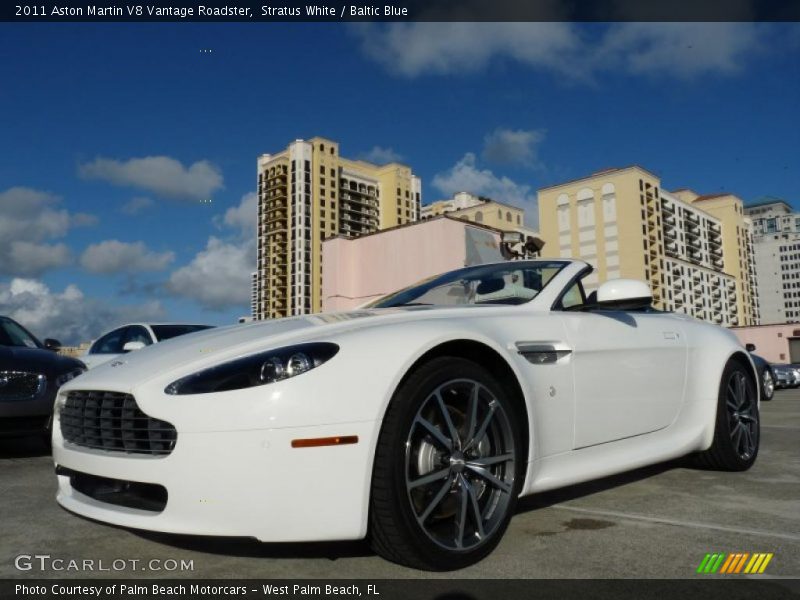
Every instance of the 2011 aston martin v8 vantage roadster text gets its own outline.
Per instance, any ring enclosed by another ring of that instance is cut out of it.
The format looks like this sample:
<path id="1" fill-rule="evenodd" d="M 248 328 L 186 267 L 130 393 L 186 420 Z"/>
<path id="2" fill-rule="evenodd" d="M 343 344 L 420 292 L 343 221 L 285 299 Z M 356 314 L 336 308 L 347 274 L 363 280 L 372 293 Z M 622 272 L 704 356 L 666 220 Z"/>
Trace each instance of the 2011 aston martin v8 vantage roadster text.
<path id="1" fill-rule="evenodd" d="M 500 542 L 519 497 L 690 454 L 704 467 L 736 471 L 751 467 L 759 448 L 759 385 L 750 357 L 731 332 L 686 316 L 653 311 L 648 285 L 632 280 L 608 281 L 587 297 L 583 280 L 593 270 L 584 262 L 568 260 L 528 260 L 470 267 L 439 275 L 352 312 L 303 316 L 204 331 L 159 343 L 100 366 L 61 388 L 57 399 L 52 448 L 58 476 L 58 502 L 72 512 L 117 525 L 176 533 L 255 537 L 266 542 L 369 538 L 375 550 L 385 558 L 414 567 L 440 570 L 460 568 L 483 558 Z"/>

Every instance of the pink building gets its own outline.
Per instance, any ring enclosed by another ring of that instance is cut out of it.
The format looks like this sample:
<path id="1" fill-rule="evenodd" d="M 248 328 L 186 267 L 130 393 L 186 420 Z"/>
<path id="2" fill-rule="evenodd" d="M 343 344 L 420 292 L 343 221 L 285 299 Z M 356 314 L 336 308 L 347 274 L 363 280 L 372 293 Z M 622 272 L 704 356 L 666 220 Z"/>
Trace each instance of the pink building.
<path id="1" fill-rule="evenodd" d="M 421 280 L 447 271 L 466 266 L 503 260 L 500 250 L 501 230 L 443 215 L 438 217 L 389 229 L 352 239 L 339 236 L 325 240 L 322 245 L 322 312 L 349 310 L 374 299 L 406 287 Z"/>
<path id="2" fill-rule="evenodd" d="M 800 324 L 789 324 L 768 325 L 730 328 L 743 344 L 751 343 L 756 346 L 755 353 L 772 363 L 800 363 Z"/>

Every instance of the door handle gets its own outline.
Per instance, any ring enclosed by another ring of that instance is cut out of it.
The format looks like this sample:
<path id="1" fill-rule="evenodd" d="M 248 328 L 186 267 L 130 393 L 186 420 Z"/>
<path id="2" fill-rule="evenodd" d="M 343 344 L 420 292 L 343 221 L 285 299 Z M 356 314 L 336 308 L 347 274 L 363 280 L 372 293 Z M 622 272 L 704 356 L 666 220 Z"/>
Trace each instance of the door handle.
<path id="1" fill-rule="evenodd" d="M 671 340 L 676 340 L 679 338 L 679 334 L 676 332 L 663 332 L 664 339 Z"/>

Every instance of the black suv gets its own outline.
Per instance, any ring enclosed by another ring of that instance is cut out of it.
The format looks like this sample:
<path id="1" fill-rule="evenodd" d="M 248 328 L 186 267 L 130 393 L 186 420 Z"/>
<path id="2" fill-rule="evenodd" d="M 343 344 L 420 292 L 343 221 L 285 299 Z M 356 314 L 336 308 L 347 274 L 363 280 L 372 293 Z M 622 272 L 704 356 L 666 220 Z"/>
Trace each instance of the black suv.
<path id="1" fill-rule="evenodd" d="M 0 436 L 42 435 L 49 439 L 49 433 L 55 396 L 59 387 L 86 370 L 85 365 L 79 360 L 57 354 L 60 344 L 57 340 L 46 339 L 44 344 L 18 323 L 8 317 L 0 316 Z"/>

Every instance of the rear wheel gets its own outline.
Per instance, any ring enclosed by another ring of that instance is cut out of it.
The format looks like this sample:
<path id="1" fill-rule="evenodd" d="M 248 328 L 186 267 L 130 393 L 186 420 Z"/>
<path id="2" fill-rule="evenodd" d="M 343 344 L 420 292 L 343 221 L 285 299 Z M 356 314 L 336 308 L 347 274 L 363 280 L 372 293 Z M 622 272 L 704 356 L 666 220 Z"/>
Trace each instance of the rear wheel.
<path id="1" fill-rule="evenodd" d="M 759 447 L 760 428 L 756 389 L 754 379 L 750 371 L 736 361 L 730 361 L 724 370 L 719 391 L 715 430 L 712 446 L 707 450 L 697 455 L 698 465 L 708 468 L 727 471 L 743 471 L 749 469 L 755 461 Z"/>
<path id="2" fill-rule="evenodd" d="M 412 374 L 397 392 L 385 418 L 376 452 L 370 508 L 370 536 L 374 551 L 389 560 L 419 569 L 452 570 L 473 564 L 489 554 L 499 542 L 514 511 L 521 484 L 522 452 L 517 411 L 505 389 L 480 365 L 460 358 L 442 357 L 433 360 Z"/>

